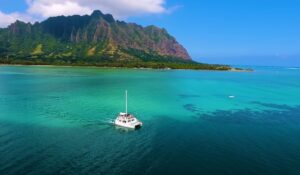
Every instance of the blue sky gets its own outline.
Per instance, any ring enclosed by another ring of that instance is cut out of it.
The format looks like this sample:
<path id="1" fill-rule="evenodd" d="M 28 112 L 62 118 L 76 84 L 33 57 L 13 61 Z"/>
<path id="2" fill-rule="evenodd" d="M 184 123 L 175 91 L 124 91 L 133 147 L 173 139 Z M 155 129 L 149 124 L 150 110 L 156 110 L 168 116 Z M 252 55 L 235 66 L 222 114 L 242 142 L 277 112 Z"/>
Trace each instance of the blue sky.
<path id="1" fill-rule="evenodd" d="M 167 29 L 181 43 L 185 46 L 193 58 L 198 61 L 211 63 L 263 65 L 300 66 L 300 1 L 292 0 L 199 0 L 141 0 L 137 1 L 131 0 L 117 0 L 103 1 L 95 4 L 94 0 L 70 0 L 73 4 L 64 1 L 52 0 L 58 3 L 65 2 L 53 9 L 61 8 L 61 11 L 53 11 L 50 4 L 45 0 L 30 0 L 26 2 L 23 0 L 11 0 L 9 1 L 0 1 L 0 11 L 3 17 L 3 21 L 6 14 L 15 18 L 22 18 L 26 21 L 41 20 L 49 16 L 63 13 L 67 15 L 74 13 L 88 13 L 91 8 L 99 8 L 103 11 L 112 13 L 120 19 L 145 25 L 153 24 Z M 66 9 L 62 8 L 66 5 Z"/>

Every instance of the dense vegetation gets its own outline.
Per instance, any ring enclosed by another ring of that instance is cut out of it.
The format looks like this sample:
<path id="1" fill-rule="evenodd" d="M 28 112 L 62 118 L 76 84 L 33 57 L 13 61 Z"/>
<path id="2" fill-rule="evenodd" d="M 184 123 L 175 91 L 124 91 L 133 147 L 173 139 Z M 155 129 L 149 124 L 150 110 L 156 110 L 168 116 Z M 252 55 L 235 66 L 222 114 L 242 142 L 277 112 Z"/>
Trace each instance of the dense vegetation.
<path id="1" fill-rule="evenodd" d="M 154 68 L 189 69 L 200 69 L 229 70 L 230 66 L 202 64 L 192 61 L 184 48 L 171 36 L 163 29 L 152 26 L 144 27 L 134 24 L 117 21 L 110 15 L 103 15 L 100 11 L 96 11 L 90 16 L 78 16 L 78 15 L 66 17 L 63 16 L 50 18 L 40 23 L 31 24 L 18 21 L 10 25 L 8 28 L 0 29 L 0 63 L 6 64 L 43 65 L 47 64 L 58 65 L 96 66 L 119 67 Z"/>

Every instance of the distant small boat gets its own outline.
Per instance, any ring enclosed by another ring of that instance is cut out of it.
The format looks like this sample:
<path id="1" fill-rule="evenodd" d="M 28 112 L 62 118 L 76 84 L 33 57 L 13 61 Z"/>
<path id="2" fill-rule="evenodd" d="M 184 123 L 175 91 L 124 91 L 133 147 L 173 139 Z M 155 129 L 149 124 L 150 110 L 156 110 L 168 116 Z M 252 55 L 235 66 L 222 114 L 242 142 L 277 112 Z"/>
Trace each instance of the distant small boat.
<path id="1" fill-rule="evenodd" d="M 136 129 L 140 128 L 143 124 L 142 122 L 137 119 L 134 115 L 128 113 L 127 110 L 127 90 L 125 91 L 126 101 L 126 112 L 124 113 L 125 112 L 120 112 L 120 113 L 115 120 L 114 123 L 117 126 L 119 126 L 127 128 Z"/>
<path id="2" fill-rule="evenodd" d="M 232 96 L 227 96 L 230 98 L 235 98 L 235 96 L 231 95 Z"/>

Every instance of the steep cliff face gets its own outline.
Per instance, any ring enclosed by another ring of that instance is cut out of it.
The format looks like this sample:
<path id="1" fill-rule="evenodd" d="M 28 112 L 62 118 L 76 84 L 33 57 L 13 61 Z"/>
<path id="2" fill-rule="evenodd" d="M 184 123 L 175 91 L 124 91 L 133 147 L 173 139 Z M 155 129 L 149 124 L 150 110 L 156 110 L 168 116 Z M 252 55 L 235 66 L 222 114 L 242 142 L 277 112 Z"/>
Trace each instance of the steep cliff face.
<path id="1" fill-rule="evenodd" d="M 40 49 L 39 56 L 43 56 L 48 58 L 55 57 L 87 57 L 100 58 L 108 57 L 115 60 L 120 60 L 125 59 L 129 60 L 150 59 L 153 57 L 172 59 L 192 60 L 184 47 L 177 42 L 175 38 L 168 34 L 167 30 L 153 26 L 143 27 L 139 25 L 115 20 L 111 14 L 104 14 L 99 11 L 95 11 L 90 15 L 81 16 L 77 15 L 65 17 L 65 16 L 52 17 L 42 22 L 33 24 L 25 23 L 18 21 L 12 24 L 1 33 L 0 42 L 5 43 L 10 47 L 5 49 L 9 51 L 18 53 L 19 57 L 23 54 L 29 56 L 34 54 L 38 46 Z M 141 57 L 136 53 L 142 53 Z"/>

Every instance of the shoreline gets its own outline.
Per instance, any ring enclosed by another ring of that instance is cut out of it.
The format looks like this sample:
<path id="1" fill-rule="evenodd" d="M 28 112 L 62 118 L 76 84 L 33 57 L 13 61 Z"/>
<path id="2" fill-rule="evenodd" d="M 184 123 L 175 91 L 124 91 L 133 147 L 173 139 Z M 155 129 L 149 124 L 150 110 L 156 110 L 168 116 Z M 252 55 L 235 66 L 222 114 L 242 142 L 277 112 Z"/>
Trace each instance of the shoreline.
<path id="1" fill-rule="evenodd" d="M 243 69 L 235 68 L 231 68 L 227 70 L 208 69 L 183 69 L 165 68 L 156 68 L 138 67 L 122 67 L 104 66 L 91 66 L 69 65 L 60 65 L 42 64 L 34 64 L 30 65 L 22 64 L 4 64 L 0 63 L 0 66 L 25 66 L 42 67 L 66 67 L 70 68 L 74 67 L 81 68 L 103 68 L 110 69 L 108 68 L 115 69 L 128 69 L 145 70 L 185 70 L 202 71 L 213 71 L 230 72 L 251 72 L 255 71 L 251 69 Z"/>

